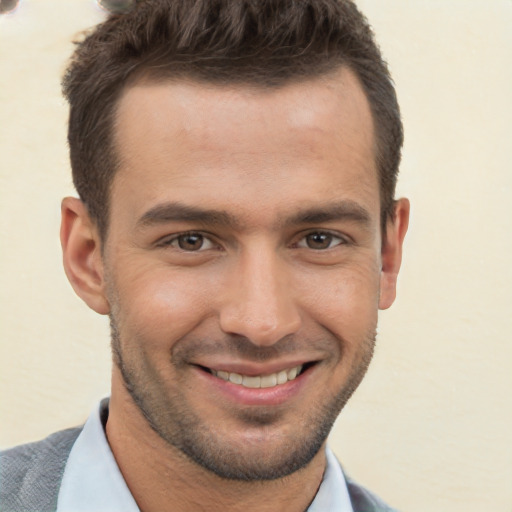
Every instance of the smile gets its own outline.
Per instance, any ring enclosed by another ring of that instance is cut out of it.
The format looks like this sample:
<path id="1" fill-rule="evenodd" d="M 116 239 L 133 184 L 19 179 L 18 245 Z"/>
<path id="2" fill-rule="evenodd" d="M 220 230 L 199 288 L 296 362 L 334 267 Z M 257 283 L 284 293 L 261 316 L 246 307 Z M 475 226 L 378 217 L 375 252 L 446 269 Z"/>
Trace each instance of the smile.
<path id="1" fill-rule="evenodd" d="M 268 388 L 278 386 L 294 380 L 299 376 L 303 368 L 302 364 L 297 366 L 274 373 L 265 375 L 245 375 L 237 373 L 210 369 L 210 372 L 215 376 L 225 381 L 248 388 Z"/>

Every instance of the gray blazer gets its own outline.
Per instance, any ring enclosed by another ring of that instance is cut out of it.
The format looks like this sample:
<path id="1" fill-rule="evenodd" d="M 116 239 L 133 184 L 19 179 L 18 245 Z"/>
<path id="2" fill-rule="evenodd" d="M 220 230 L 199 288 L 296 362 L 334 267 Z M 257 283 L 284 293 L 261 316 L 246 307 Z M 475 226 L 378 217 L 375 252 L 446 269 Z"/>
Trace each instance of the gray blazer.
<path id="1" fill-rule="evenodd" d="M 72 428 L 55 433 L 41 441 L 19 446 L 0 453 L 0 512 L 56 512 L 58 494 L 66 463 L 72 447 L 82 429 L 78 428 Z M 350 478 L 346 478 L 354 512 L 396 512 L 369 491 L 355 483 Z"/>

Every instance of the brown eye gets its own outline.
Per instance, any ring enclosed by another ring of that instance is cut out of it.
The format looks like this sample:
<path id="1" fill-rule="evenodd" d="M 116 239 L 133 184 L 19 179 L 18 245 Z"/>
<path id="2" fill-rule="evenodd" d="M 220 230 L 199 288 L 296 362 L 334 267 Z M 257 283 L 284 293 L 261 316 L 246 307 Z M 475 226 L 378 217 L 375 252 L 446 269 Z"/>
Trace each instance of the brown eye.
<path id="1" fill-rule="evenodd" d="M 165 238 L 158 242 L 157 246 L 163 248 L 170 247 L 177 250 L 185 252 L 202 252 L 206 250 L 213 249 L 218 247 L 209 237 L 197 232 L 184 232 L 186 233 L 177 234 Z"/>
<path id="2" fill-rule="evenodd" d="M 177 242 L 180 249 L 187 251 L 196 251 L 200 250 L 203 246 L 204 241 L 204 237 L 199 234 L 191 233 L 193 234 L 186 234 L 182 235 L 177 238 Z"/>
<path id="3" fill-rule="evenodd" d="M 333 236 L 325 233 L 313 233 L 306 237 L 308 247 L 312 249 L 327 249 L 330 245 L 332 241 Z"/>
<path id="4" fill-rule="evenodd" d="M 344 243 L 343 239 L 330 233 L 326 232 L 313 232 L 306 235 L 297 245 L 297 247 L 310 249 L 317 250 L 324 250 L 329 249 L 335 247 Z"/>

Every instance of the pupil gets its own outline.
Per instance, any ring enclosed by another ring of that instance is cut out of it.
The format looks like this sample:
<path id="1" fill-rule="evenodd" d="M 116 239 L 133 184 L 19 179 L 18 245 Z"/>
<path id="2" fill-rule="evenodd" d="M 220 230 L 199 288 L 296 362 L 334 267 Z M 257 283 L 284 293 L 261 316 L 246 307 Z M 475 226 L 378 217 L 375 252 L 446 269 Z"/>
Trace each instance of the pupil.
<path id="1" fill-rule="evenodd" d="M 179 238 L 178 242 L 181 249 L 188 250 L 196 250 L 200 249 L 203 243 L 203 239 L 201 235 L 196 235 L 193 234 L 189 235 L 184 235 Z"/>
<path id="2" fill-rule="evenodd" d="M 308 244 L 310 248 L 317 249 L 323 249 L 328 248 L 332 240 L 332 236 L 324 233 L 315 233 L 308 236 Z"/>

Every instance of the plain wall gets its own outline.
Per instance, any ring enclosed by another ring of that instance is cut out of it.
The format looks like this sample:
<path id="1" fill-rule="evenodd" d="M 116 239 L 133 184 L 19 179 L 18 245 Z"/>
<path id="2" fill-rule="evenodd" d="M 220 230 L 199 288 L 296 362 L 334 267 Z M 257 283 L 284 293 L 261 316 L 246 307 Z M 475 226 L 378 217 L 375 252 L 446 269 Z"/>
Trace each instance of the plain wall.
<path id="1" fill-rule="evenodd" d="M 412 215 L 396 302 L 392 309 L 381 314 L 377 352 L 367 377 L 338 420 L 330 442 L 349 473 L 399 509 L 420 512 L 512 512 L 512 504 L 512 294 L 512 174 L 510 169 L 512 140 L 512 0 L 358 0 L 373 26 L 395 79 L 407 134 L 398 193 L 411 199 Z M 38 439 L 56 430 L 83 422 L 95 402 L 109 391 L 110 367 L 109 336 L 106 318 L 95 315 L 74 295 L 62 269 L 58 235 L 61 197 L 73 193 L 66 146 L 67 107 L 61 96 L 59 82 L 77 32 L 102 20 L 103 14 L 92 0 L 24 0 L 16 13 L 0 17 L 0 309 L 1 330 L 0 377 L 0 447 Z"/>

